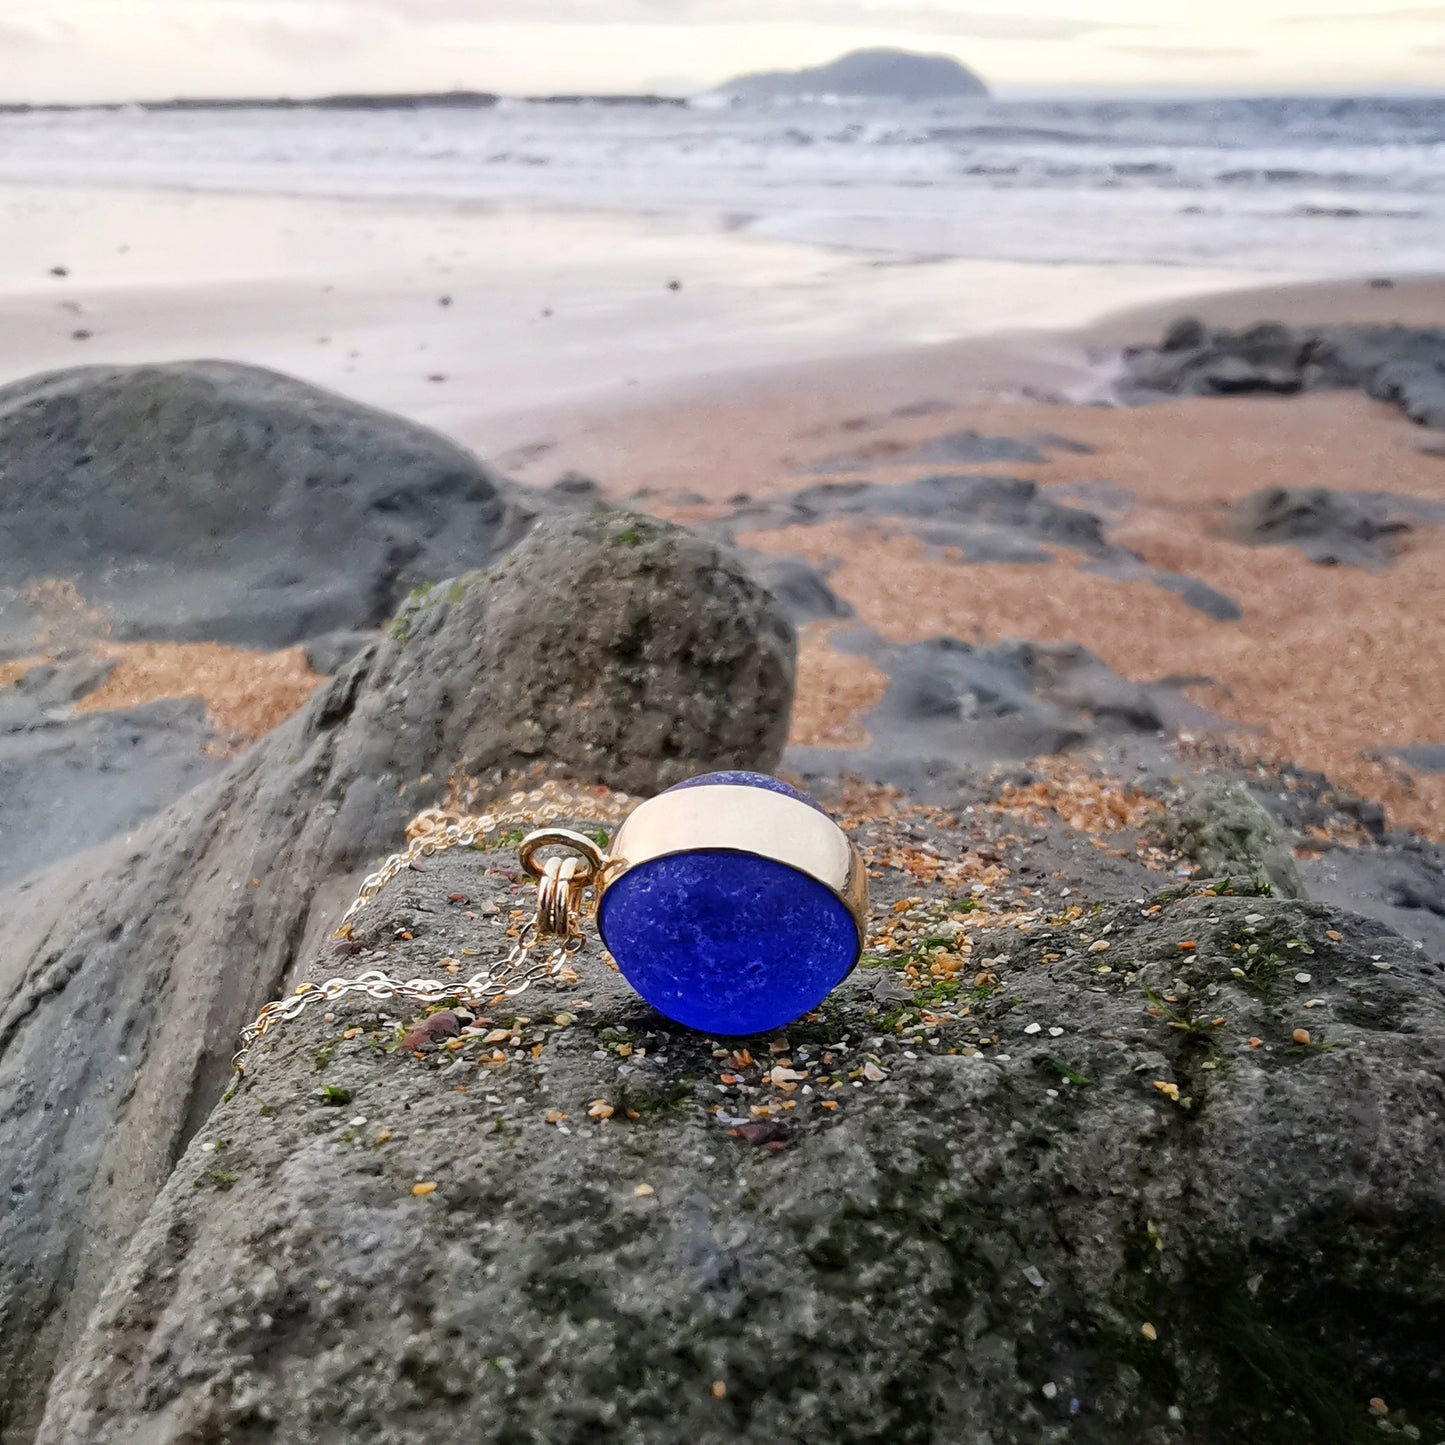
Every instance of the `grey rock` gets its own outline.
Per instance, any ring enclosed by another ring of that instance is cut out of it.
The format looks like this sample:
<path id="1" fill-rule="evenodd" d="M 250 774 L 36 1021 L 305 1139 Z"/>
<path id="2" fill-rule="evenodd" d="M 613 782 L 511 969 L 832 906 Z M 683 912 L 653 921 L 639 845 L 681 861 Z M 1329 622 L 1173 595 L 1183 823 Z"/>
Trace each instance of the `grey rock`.
<path id="1" fill-rule="evenodd" d="M 1208 329 L 1198 317 L 1187 316 L 1178 318 L 1169 325 L 1161 343 L 1161 349 L 1170 352 L 1195 350 L 1204 345 L 1208 338 Z"/>
<path id="2" fill-rule="evenodd" d="M 334 919 L 358 865 L 396 845 L 407 817 L 431 802 L 449 774 L 493 778 L 539 762 L 584 781 L 647 793 L 711 768 L 774 767 L 782 749 L 792 694 L 793 630 L 737 560 L 681 529 L 622 513 L 581 513 L 543 523 L 491 570 L 414 595 L 381 640 L 320 689 L 306 708 L 216 777 L 116 844 L 21 883 L 0 897 L 8 931 L 0 966 L 0 1310 L 0 1433 L 24 1440 L 38 1413 L 47 1376 L 91 1309 L 121 1249 L 224 1087 L 238 1031 Z"/>
<path id="3" fill-rule="evenodd" d="M 1297 372 L 1260 365 L 1240 356 L 1227 355 L 1210 362 L 1201 372 L 1199 391 L 1207 393 L 1230 395 L 1264 392 L 1287 394 L 1300 391 L 1301 380 Z"/>
<path id="4" fill-rule="evenodd" d="M 1445 992 L 1440 975 L 1385 929 L 1334 910 L 1266 899 L 1211 897 L 1106 906 L 1086 921 L 1130 967 L 1102 976 L 1072 928 L 983 934 L 1003 985 L 921 1045 L 877 1029 L 882 1010 L 856 976 L 787 1040 L 814 1093 L 778 1119 L 748 1119 L 749 1102 L 782 1095 L 719 1090 L 715 1041 L 668 1026 L 632 996 L 590 945 L 577 960 L 579 984 L 527 998 L 520 1056 L 478 1068 L 479 1043 L 418 1058 L 384 1051 L 406 1011 L 381 1004 L 341 1006 L 330 1024 L 313 1012 L 267 1039 L 241 1089 L 206 1118 L 123 1257 L 51 1395 L 42 1445 L 265 1438 L 283 1445 L 454 1437 L 523 1442 L 733 1445 L 740 1439 L 1025 1445 L 1325 1440 L 1368 1418 L 1367 1399 L 1382 1394 L 1400 1424 L 1417 1418 L 1403 1402 L 1440 1398 L 1445 1372 L 1433 1324 L 1445 1304 L 1439 1233 L 1445 1222 Z M 390 941 L 402 920 L 426 933 L 388 947 L 385 966 L 405 976 L 467 941 L 492 951 L 496 935 L 447 907 L 450 890 L 512 906 L 519 892 L 480 860 L 449 857 L 380 901 L 371 936 Z M 625 1113 L 637 1067 L 612 1051 L 623 1038 L 647 1050 L 642 1106 Z M 880 883 L 880 907 L 918 885 L 899 872 Z M 871 1053 L 885 1078 L 849 1081 Z M 598 1098 L 618 1106 L 605 1125 L 587 1114 Z M 1307 1020 L 1311 1046 L 1289 1041 Z"/>
<path id="5" fill-rule="evenodd" d="M 1239 621 L 1243 616 L 1243 610 L 1234 599 L 1197 579 L 1187 575 L 1148 569 L 1149 578 L 1158 586 L 1177 595 L 1190 606 L 1218 621 Z"/>
<path id="6" fill-rule="evenodd" d="M 749 552 L 747 558 L 752 573 L 774 597 L 794 624 L 798 625 L 817 620 L 845 619 L 854 616 L 854 609 L 833 591 L 820 571 L 802 559 Z"/>
<path id="7" fill-rule="evenodd" d="M 556 496 L 576 502 L 598 502 L 601 498 L 601 486 L 596 480 L 576 471 L 569 471 L 560 476 L 551 486 L 550 491 Z"/>
<path id="8" fill-rule="evenodd" d="M 1320 487 L 1302 488 L 1273 487 L 1249 494 L 1229 508 L 1227 527 L 1232 536 L 1249 545 L 1295 545 L 1313 562 L 1323 565 L 1344 564 L 1377 568 L 1390 565 L 1395 556 L 1394 539 L 1420 523 L 1445 523 L 1445 506 L 1385 493 L 1341 492 Z"/>
<path id="9" fill-rule="evenodd" d="M 1267 322 L 1239 331 L 1211 330 L 1190 319 L 1171 325 L 1158 347 L 1134 347 L 1125 354 L 1126 379 L 1121 391 L 1125 401 L 1147 401 L 1163 395 L 1205 395 L 1262 392 L 1285 393 L 1326 388 L 1357 388 L 1378 399 L 1398 404 L 1418 425 L 1445 427 L 1445 329 L 1386 325 L 1351 325 L 1298 328 Z"/>
<path id="10" fill-rule="evenodd" d="M 324 634 L 307 642 L 305 646 L 305 657 L 307 665 L 312 671 L 322 676 L 330 676 L 339 671 L 363 650 L 376 641 L 376 633 L 351 630 L 341 630 Z"/>
<path id="11" fill-rule="evenodd" d="M 1081 508 L 1061 505 L 1033 481 L 1013 477 L 946 474 L 895 485 L 854 482 L 824 483 L 753 505 L 731 519 L 767 526 L 809 525 L 842 517 L 885 517 L 926 522 L 936 531 L 947 526 L 959 528 L 957 542 L 971 555 L 991 538 L 1012 534 L 1034 546 L 1057 544 L 1095 553 L 1107 550 L 1100 518 Z"/>
<path id="12" fill-rule="evenodd" d="M 536 506 L 450 441 L 424 428 L 277 374 L 227 362 L 199 361 L 129 367 L 89 367 L 40 375 L 0 388 L 0 649 L 29 647 L 37 618 L 26 594 L 42 578 L 73 579 L 86 604 L 108 613 L 112 635 L 283 646 L 333 629 L 378 626 L 412 585 L 483 564 L 515 541 L 532 519 Z"/>
<path id="13" fill-rule="evenodd" d="M 1130 736 L 1155 737 L 1167 728 L 1160 702 L 1151 690 L 1121 678 L 1092 653 L 1078 645 L 1044 645 L 1017 640 L 984 647 L 949 638 L 892 646 L 861 629 L 858 635 L 833 638 L 838 647 L 864 654 L 890 678 L 884 696 L 863 721 L 870 741 L 862 750 L 833 754 L 832 766 L 819 750 L 809 750 L 795 760 L 801 767 L 829 775 L 839 769 L 916 792 L 931 792 L 927 783 L 958 770 L 974 770 L 999 762 L 1019 761 Z"/>
<path id="14" fill-rule="evenodd" d="M 1445 743 L 1421 743 L 1388 750 L 1389 754 L 1399 759 L 1408 766 L 1423 772 L 1445 774 Z"/>
<path id="15" fill-rule="evenodd" d="M 13 685 L 16 695 L 32 698 L 42 709 L 74 703 L 99 688 L 109 677 L 117 665 L 115 660 L 83 654 L 58 659 L 54 665 L 40 665 L 30 669 Z"/>
<path id="16" fill-rule="evenodd" d="M 825 473 L 871 470 L 881 465 L 939 465 L 978 464 L 1005 461 L 1043 462 L 1048 460 L 1045 449 L 1057 441 L 1059 449 L 1073 451 L 1076 445 L 1063 438 L 991 436 L 970 429 L 933 438 L 914 447 L 897 450 L 857 452 L 825 459 L 806 467 L 807 471 Z"/>
<path id="17" fill-rule="evenodd" d="M 1305 890 L 1282 829 L 1243 783 L 1224 775 L 1186 779 L 1170 800 L 1162 835 L 1181 855 L 1194 863 L 1203 878 L 1264 879 L 1281 898 L 1301 898 Z"/>
<path id="18" fill-rule="evenodd" d="M 1373 917 L 1420 946 L 1422 956 L 1445 965 L 1445 850 L 1418 837 L 1399 833 L 1364 847 L 1330 849 L 1318 856 L 1301 859 L 1298 866 L 1308 897 Z"/>
<path id="19" fill-rule="evenodd" d="M 887 520 L 932 546 L 959 549 L 966 563 L 1052 563 L 1055 548 L 1066 547 L 1084 553 L 1090 567 L 1112 577 L 1147 580 L 1176 593 L 1192 606 L 1219 620 L 1237 620 L 1242 613 L 1233 600 L 1191 577 L 1155 571 L 1132 552 L 1108 541 L 1103 518 L 1095 511 L 1062 500 L 1083 501 L 1112 512 L 1130 495 L 1103 483 L 1044 488 L 1029 479 L 988 475 L 940 474 L 897 485 L 858 481 L 824 483 L 762 500 L 742 499 L 744 505 L 723 523 L 730 528 L 770 529 L 821 524 L 842 517 Z M 1080 445 L 1046 433 L 1033 438 L 1040 445 L 1074 450 Z"/>
<path id="20" fill-rule="evenodd" d="M 79 716 L 33 715 L 21 726 L 8 726 L 17 720 L 0 705 L 0 884 L 6 885 L 139 826 L 170 801 L 222 770 L 223 762 L 203 750 L 214 734 L 200 701 L 168 699 L 136 707 Z"/>

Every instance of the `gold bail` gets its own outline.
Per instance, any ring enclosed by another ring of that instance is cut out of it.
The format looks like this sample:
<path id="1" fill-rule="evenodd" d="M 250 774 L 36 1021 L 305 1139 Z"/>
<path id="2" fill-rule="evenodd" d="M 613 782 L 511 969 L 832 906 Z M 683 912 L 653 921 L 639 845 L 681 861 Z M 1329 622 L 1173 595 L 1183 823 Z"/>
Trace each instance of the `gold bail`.
<path id="1" fill-rule="evenodd" d="M 539 937 L 565 938 L 580 936 L 579 924 L 586 889 L 599 879 L 606 865 L 602 852 L 593 840 L 571 830 L 554 828 L 535 831 L 522 841 L 518 851 L 519 861 L 524 869 L 538 879 L 538 896 L 535 922 Z M 542 862 L 537 855 L 548 845 L 568 849 L 568 856 L 553 856 Z"/>
<path id="2" fill-rule="evenodd" d="M 573 932 L 583 902 L 584 880 L 580 873 L 581 861 L 573 856 L 565 858 L 554 857 L 546 861 L 538 887 L 536 922 L 538 933 L 541 937 L 566 938 Z"/>

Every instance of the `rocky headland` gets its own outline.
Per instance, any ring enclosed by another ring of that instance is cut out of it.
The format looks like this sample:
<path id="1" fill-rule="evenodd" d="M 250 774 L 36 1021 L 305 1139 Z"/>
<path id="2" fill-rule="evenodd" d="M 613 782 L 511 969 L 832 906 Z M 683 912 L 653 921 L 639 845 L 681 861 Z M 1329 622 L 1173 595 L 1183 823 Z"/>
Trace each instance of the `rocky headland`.
<path id="1" fill-rule="evenodd" d="M 728 1440 L 765 1429 L 777 1441 L 1336 1441 L 1445 1438 L 1437 1332 L 1445 1310 L 1445 873 L 1438 845 L 1324 774 L 1240 751 L 1189 662 L 1146 678 L 1079 641 L 951 627 L 912 640 L 888 626 L 849 558 L 862 537 L 881 572 L 901 547 L 967 579 L 1030 575 L 1036 606 L 1077 572 L 1216 630 L 1248 621 L 1249 592 L 1132 546 L 1117 488 L 1013 473 L 1094 455 L 1086 439 L 966 428 L 945 408 L 899 446 L 844 448 L 830 435 L 772 486 L 719 505 L 634 499 L 580 477 L 521 487 L 431 432 L 265 372 L 199 363 L 45 376 L 0 393 L 0 514 L 7 520 L 0 618 L 0 893 L 8 919 L 0 981 L 0 1440 L 22 1442 L 411 1440 L 424 1431 L 533 1442 Z M 815 1012 L 769 1037 L 712 1039 L 667 1024 L 627 989 L 593 937 L 557 981 L 482 1011 L 366 998 L 310 1011 L 266 1036 L 238 1080 L 229 1059 L 259 1005 L 301 983 L 365 970 L 444 979 L 504 950 L 535 896 L 513 847 L 533 821 L 610 832 L 634 798 L 719 766 L 787 770 L 836 814 L 864 851 L 874 902 L 863 963 Z M 1391 578 L 1442 519 L 1429 495 L 1254 490 L 1220 517 L 1220 547 L 1291 554 L 1320 574 Z M 399 873 L 343 940 L 331 935 L 359 880 L 426 807 L 483 808 L 500 795 L 520 824 Z M 633 509 L 692 512 L 690 529 Z M 165 671 L 197 662 L 192 693 Z"/>

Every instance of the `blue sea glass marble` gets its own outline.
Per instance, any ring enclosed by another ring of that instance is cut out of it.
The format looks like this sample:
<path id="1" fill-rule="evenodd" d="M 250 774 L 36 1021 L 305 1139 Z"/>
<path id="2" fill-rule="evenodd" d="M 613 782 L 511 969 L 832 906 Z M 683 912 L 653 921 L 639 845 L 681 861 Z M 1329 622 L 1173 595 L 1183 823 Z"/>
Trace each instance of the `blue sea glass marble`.
<path id="1" fill-rule="evenodd" d="M 669 793 L 694 787 L 723 785 L 753 787 L 790 797 L 827 816 L 826 812 L 812 799 L 800 790 L 773 776 L 752 771 L 734 770 L 716 772 L 694 777 L 674 785 L 665 791 Z"/>
<path id="2" fill-rule="evenodd" d="M 816 1006 L 848 974 L 860 951 L 857 925 L 845 904 L 827 886 L 789 866 L 755 854 L 723 850 L 697 850 L 658 858 L 633 867 L 605 891 L 599 921 L 603 938 L 631 986 L 665 1016 L 686 1026 L 715 1035 L 743 1035 L 782 1027 Z M 753 773 L 718 773 L 690 780 L 679 787 L 715 784 L 760 787 L 816 804 L 777 779 Z"/>

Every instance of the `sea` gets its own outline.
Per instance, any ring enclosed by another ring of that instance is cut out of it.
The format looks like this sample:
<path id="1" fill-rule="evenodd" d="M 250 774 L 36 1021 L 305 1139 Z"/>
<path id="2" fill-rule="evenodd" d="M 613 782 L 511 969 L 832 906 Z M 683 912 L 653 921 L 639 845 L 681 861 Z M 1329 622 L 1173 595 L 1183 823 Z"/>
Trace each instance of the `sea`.
<path id="1" fill-rule="evenodd" d="M 411 110 L 232 109 L 213 111 L 82 110 L 0 116 L 0 181 L 530 205 L 686 217 L 728 230 L 908 259 L 958 257 L 1048 263 L 1203 266 L 1316 275 L 1445 270 L 1445 98 L 1294 97 L 1198 100 L 965 101 L 939 105 L 826 100 L 746 106 L 700 101 L 685 105 L 503 102 L 489 108 L 427 107 Z"/>

